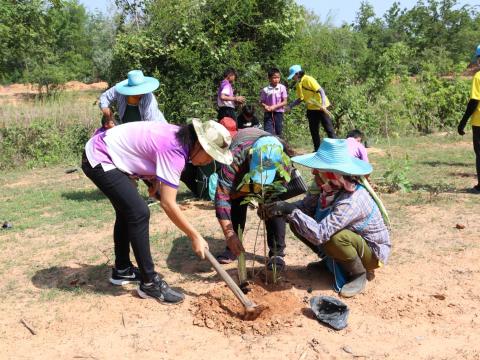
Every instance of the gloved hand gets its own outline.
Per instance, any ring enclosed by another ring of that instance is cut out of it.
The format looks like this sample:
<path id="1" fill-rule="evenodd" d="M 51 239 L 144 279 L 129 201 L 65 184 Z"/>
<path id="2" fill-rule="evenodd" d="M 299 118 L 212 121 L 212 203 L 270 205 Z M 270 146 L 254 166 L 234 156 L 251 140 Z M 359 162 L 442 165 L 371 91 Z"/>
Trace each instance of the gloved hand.
<path id="1" fill-rule="evenodd" d="M 277 201 L 279 202 L 274 202 L 269 204 L 265 204 L 264 207 L 265 213 L 267 218 L 271 218 L 271 217 L 288 215 L 292 213 L 297 207 L 294 204 L 283 201 Z"/>
<path id="2" fill-rule="evenodd" d="M 462 136 L 465 135 L 465 131 L 464 130 L 465 124 L 464 124 L 461 122 L 460 122 L 457 129 L 458 133 L 458 134 Z"/>
<path id="3" fill-rule="evenodd" d="M 263 204 L 259 204 L 258 208 L 257 209 L 257 214 L 260 219 L 265 220 L 266 216 L 265 206 Z"/>

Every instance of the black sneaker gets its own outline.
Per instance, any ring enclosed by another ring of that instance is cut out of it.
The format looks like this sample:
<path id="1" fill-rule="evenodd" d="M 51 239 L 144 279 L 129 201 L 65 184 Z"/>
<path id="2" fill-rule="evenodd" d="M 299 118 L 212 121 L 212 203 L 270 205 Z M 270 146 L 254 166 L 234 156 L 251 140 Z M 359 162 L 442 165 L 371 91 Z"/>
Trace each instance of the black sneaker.
<path id="1" fill-rule="evenodd" d="M 118 270 L 114 267 L 112 270 L 112 275 L 109 280 L 113 285 L 124 285 L 132 283 L 138 283 L 141 281 L 141 277 L 140 272 L 138 268 L 134 266 L 131 266 L 126 269 L 122 270 Z"/>
<path id="2" fill-rule="evenodd" d="M 271 256 L 267 264 L 268 270 L 273 271 L 274 267 L 275 267 L 277 272 L 280 272 L 284 270 L 286 265 L 284 260 L 283 257 L 279 256 Z"/>
<path id="3" fill-rule="evenodd" d="M 154 278 L 152 283 L 146 284 L 142 282 L 137 290 L 138 295 L 142 298 L 152 298 L 157 300 L 162 303 L 175 304 L 181 303 L 185 298 L 183 294 L 170 288 L 169 285 L 156 274 Z"/>

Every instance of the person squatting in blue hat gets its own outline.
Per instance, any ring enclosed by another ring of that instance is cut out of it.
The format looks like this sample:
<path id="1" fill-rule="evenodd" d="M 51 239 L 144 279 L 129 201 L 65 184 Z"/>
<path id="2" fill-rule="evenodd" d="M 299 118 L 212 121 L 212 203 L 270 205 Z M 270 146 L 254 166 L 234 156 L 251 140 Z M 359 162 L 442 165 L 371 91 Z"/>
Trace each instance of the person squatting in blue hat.
<path id="1" fill-rule="evenodd" d="M 120 124 L 137 121 L 157 121 L 166 122 L 163 113 L 159 110 L 157 102 L 152 92 L 159 87 L 159 81 L 152 77 L 145 76 L 141 70 L 133 70 L 127 73 L 127 79 L 120 82 L 100 95 L 99 106 L 107 123 L 114 123 L 113 113 L 111 107 L 116 103 Z"/>
<path id="2" fill-rule="evenodd" d="M 350 155 L 346 140 L 325 138 L 316 153 L 293 157 L 292 162 L 311 168 L 315 179 L 316 191 L 310 191 L 303 200 L 293 203 L 281 201 L 265 205 L 266 216 L 270 218 L 277 216 L 285 218 L 294 234 L 322 258 L 326 254 L 333 262 L 333 271 L 337 281 L 335 270 L 339 268 L 344 277 L 342 286 L 338 288 L 341 296 L 351 297 L 362 292 L 366 286 L 367 272 L 386 264 L 391 250 L 391 243 L 387 226 L 379 207 L 384 211 L 385 218 L 388 219 L 380 200 L 375 195 L 376 201 L 366 188 L 359 183 L 360 177 L 371 173 L 373 167 L 368 163 Z"/>

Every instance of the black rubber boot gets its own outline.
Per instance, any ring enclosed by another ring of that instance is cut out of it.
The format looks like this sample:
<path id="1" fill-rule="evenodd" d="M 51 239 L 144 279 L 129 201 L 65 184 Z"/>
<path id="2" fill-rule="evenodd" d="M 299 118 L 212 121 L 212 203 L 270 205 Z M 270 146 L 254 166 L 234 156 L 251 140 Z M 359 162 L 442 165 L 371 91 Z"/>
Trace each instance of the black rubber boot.
<path id="1" fill-rule="evenodd" d="M 366 270 L 363 265 L 361 259 L 357 256 L 355 259 L 349 262 L 339 262 L 340 266 L 344 271 L 348 282 L 341 288 L 340 295 L 344 297 L 352 297 L 362 292 L 366 285 L 367 279 L 366 274 Z"/>

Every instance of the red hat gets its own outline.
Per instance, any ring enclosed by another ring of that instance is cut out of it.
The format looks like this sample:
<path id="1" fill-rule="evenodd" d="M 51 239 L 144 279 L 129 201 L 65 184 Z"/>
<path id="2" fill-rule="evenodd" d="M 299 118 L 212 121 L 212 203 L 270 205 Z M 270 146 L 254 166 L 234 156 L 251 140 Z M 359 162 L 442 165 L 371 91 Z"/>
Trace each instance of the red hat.
<path id="1" fill-rule="evenodd" d="M 232 138 L 238 133 L 237 128 L 236 121 L 232 118 L 228 117 L 224 117 L 218 122 L 222 125 L 229 131 Z"/>

